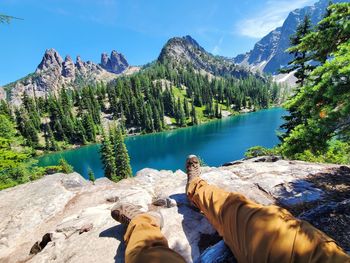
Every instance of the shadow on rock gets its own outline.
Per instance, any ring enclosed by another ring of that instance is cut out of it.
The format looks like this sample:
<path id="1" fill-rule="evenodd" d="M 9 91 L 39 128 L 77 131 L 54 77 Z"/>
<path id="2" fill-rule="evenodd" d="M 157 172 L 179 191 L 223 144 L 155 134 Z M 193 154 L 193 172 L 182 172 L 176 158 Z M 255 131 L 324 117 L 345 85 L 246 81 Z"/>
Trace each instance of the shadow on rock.
<path id="1" fill-rule="evenodd" d="M 299 196 L 298 202 L 291 204 L 285 202 L 283 194 L 276 202 L 281 206 L 287 209 L 295 216 L 307 221 L 324 232 L 337 242 L 341 247 L 348 251 L 350 250 L 350 172 L 350 168 L 346 166 L 341 166 L 336 168 L 332 168 L 325 172 L 312 175 L 304 179 L 298 180 L 289 185 L 290 189 L 290 192 L 293 192 L 295 196 Z M 311 188 L 321 191 L 320 197 L 315 200 L 307 200 L 306 195 L 311 192 Z M 302 189 L 298 186 L 308 184 L 310 184 L 309 188 Z"/>
<path id="2" fill-rule="evenodd" d="M 126 230 L 124 226 L 120 224 L 110 228 L 103 231 L 99 234 L 99 237 L 104 238 L 114 238 L 120 241 L 120 243 L 116 251 L 116 255 L 115 255 L 114 259 L 116 263 L 124 263 L 125 253 L 125 248 L 126 248 L 124 240 L 124 234 Z"/>

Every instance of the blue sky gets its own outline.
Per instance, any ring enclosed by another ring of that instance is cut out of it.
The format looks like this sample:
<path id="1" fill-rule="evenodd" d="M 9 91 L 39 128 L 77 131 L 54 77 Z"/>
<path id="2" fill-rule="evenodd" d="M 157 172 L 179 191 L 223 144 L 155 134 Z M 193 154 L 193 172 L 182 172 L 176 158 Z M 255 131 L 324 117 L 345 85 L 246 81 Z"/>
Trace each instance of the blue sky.
<path id="1" fill-rule="evenodd" d="M 14 20 L 8 25 L 0 25 L 0 86 L 16 80 L 34 71 L 46 49 L 55 48 L 63 58 L 67 53 L 74 58 L 79 54 L 83 60 L 100 61 L 101 52 L 109 52 L 114 49 L 124 54 L 131 65 L 141 65 L 156 59 L 163 45 L 170 37 L 177 36 L 190 35 L 194 38 L 207 50 L 215 54 L 232 57 L 250 50 L 259 39 L 274 28 L 281 25 L 290 11 L 307 5 L 311 5 L 317 0 L 178 0 L 174 1 L 162 0 L 0 0 L 0 13 L 22 18 L 24 20 Z"/>

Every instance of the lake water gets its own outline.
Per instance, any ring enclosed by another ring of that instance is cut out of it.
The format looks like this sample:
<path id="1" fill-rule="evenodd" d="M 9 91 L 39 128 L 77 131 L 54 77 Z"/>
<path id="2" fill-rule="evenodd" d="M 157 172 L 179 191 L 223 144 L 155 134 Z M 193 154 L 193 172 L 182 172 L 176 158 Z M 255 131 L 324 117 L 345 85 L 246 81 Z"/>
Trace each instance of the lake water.
<path id="1" fill-rule="evenodd" d="M 131 165 L 134 173 L 146 167 L 151 168 L 172 170 L 183 169 L 186 156 L 193 154 L 199 155 L 207 165 L 214 166 L 219 166 L 226 162 L 243 158 L 246 150 L 250 147 L 257 145 L 268 147 L 276 145 L 279 141 L 277 137 L 276 132 L 283 121 L 281 117 L 287 113 L 283 108 L 273 108 L 215 121 L 202 125 L 154 134 L 130 137 L 126 138 L 126 143 L 129 153 L 131 161 Z M 103 170 L 99 152 L 100 145 L 96 144 L 82 147 L 77 149 L 59 152 L 42 156 L 39 160 L 39 165 L 44 166 L 57 164 L 60 158 L 66 159 L 74 168 L 74 170 L 86 177 L 88 168 L 89 167 L 94 171 L 96 178 L 103 177 Z"/>

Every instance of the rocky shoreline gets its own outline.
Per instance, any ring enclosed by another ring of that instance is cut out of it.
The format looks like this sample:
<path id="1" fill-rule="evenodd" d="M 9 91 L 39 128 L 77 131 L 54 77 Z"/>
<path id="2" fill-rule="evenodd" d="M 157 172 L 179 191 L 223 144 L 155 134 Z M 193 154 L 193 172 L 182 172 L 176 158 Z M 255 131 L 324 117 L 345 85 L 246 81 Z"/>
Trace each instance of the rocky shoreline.
<path id="1" fill-rule="evenodd" d="M 48 175 L 39 180 L 9 189 L 0 191 L 0 262 L 123 262 L 125 246 L 123 242 L 124 228 L 110 217 L 110 209 L 117 200 L 121 199 L 141 205 L 145 211 L 151 208 L 160 210 L 164 217 L 165 225 L 162 231 L 167 238 L 170 246 L 184 256 L 188 262 L 196 261 L 204 250 L 221 240 L 206 219 L 190 205 L 184 192 L 186 181 L 186 174 L 180 170 L 175 172 L 144 169 L 137 173 L 136 177 L 114 183 L 105 178 L 98 179 L 94 184 L 86 180 L 77 173 Z M 336 240 L 345 250 L 350 251 L 350 231 L 348 227 L 350 223 L 350 168 L 346 166 L 320 164 L 274 159 L 264 157 L 230 163 L 222 167 L 202 167 L 202 177 L 210 182 L 227 190 L 239 192 L 262 204 L 279 204 L 289 209 L 294 215 L 306 219 Z M 220 242 L 215 248 L 219 248 Z"/>

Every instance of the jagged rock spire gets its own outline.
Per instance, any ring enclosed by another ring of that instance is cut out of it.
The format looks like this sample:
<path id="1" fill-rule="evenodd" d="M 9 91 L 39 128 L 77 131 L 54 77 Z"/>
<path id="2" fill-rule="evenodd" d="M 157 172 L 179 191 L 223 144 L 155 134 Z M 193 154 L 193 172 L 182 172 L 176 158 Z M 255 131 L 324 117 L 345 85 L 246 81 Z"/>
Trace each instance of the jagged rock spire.
<path id="1" fill-rule="evenodd" d="M 102 53 L 101 58 L 101 67 L 110 72 L 118 74 L 122 73 L 125 70 L 129 67 L 129 65 L 127 61 L 123 55 L 114 50 L 111 53 L 110 57 L 106 54 L 108 53 Z"/>

